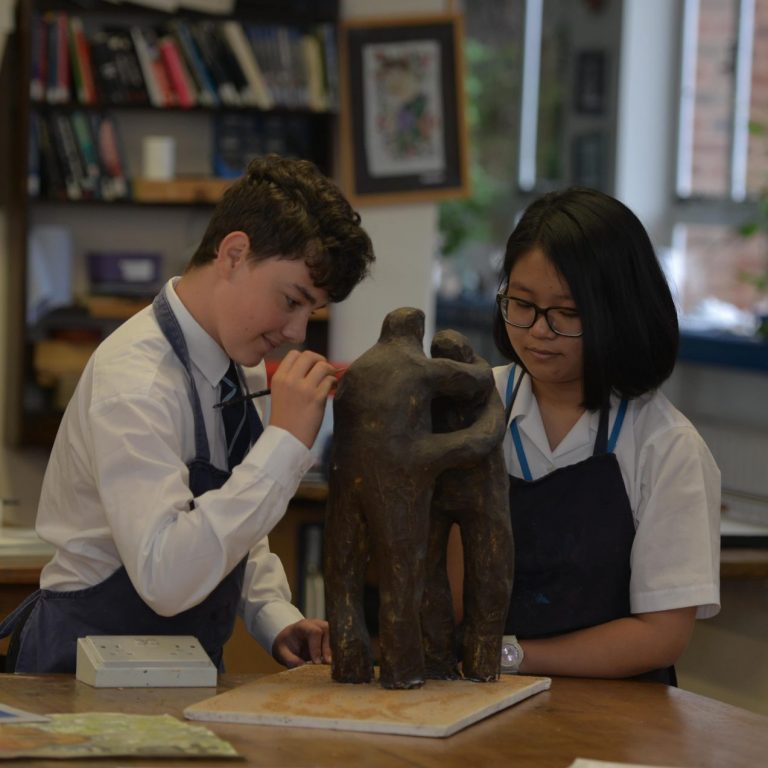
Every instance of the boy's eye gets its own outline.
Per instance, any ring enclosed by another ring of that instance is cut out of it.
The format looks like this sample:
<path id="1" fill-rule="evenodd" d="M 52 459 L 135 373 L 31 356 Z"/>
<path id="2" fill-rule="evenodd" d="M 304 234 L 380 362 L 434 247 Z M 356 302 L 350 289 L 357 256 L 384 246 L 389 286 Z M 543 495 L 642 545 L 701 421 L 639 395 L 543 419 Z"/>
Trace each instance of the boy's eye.
<path id="1" fill-rule="evenodd" d="M 288 309 L 294 309 L 300 306 L 301 302 L 295 299 L 290 296 L 286 295 L 286 302 Z"/>

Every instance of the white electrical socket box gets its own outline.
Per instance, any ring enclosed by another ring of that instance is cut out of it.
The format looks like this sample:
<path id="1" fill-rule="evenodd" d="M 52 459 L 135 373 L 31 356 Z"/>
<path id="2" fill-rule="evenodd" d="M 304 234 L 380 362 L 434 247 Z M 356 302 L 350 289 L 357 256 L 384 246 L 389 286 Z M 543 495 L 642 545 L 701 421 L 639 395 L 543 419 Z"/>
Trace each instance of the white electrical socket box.
<path id="1" fill-rule="evenodd" d="M 217 684 L 217 670 L 197 639 L 192 636 L 154 636 L 104 635 L 79 638 L 77 644 L 76 679 L 96 687 L 211 687 Z"/>

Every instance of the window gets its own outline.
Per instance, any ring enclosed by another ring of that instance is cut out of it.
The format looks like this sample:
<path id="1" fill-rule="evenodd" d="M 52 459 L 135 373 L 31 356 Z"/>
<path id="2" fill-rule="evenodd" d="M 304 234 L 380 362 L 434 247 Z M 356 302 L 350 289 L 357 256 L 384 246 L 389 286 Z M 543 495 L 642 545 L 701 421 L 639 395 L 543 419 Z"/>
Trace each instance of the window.
<path id="1" fill-rule="evenodd" d="M 768 165 L 768 0 L 685 0 L 683 7 L 680 105 L 677 144 L 675 224 L 670 264 L 678 292 L 683 327 L 703 324 L 749 332 L 754 329 L 754 310 L 766 301 L 768 265 L 767 211 Z M 743 237 L 744 231 L 755 231 L 753 237 Z"/>

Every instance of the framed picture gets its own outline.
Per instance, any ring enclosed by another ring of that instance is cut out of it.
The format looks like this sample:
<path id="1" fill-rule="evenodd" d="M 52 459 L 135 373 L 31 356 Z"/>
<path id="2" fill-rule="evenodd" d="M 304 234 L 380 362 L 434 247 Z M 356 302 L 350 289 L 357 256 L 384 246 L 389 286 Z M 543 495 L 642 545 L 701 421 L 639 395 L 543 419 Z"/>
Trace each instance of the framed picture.
<path id="1" fill-rule="evenodd" d="M 580 52 L 577 56 L 575 75 L 574 98 L 574 106 L 577 113 L 593 115 L 604 115 L 606 108 L 606 92 L 607 84 L 606 53 L 601 50 L 587 50 Z"/>
<path id="2" fill-rule="evenodd" d="M 351 199 L 362 204 L 445 199 L 468 194 L 467 141 L 464 110 L 462 35 L 461 18 L 450 14 L 419 17 L 351 20 L 344 22 L 341 31 L 341 162 L 345 190 Z"/>

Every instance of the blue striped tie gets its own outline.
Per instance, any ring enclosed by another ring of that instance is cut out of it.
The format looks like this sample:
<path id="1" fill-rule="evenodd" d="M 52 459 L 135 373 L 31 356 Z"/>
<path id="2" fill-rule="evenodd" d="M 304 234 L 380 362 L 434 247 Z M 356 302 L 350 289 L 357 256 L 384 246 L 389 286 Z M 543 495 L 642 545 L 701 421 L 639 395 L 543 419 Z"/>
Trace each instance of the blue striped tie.
<path id="1" fill-rule="evenodd" d="M 227 446 L 228 466 L 230 470 L 239 464 L 244 458 L 251 446 L 251 430 L 248 415 L 248 406 L 253 409 L 253 405 L 249 400 L 221 408 L 222 416 L 224 423 Z M 220 384 L 221 400 L 225 402 L 242 394 L 238 374 L 234 361 L 230 361 L 230 365 Z"/>

